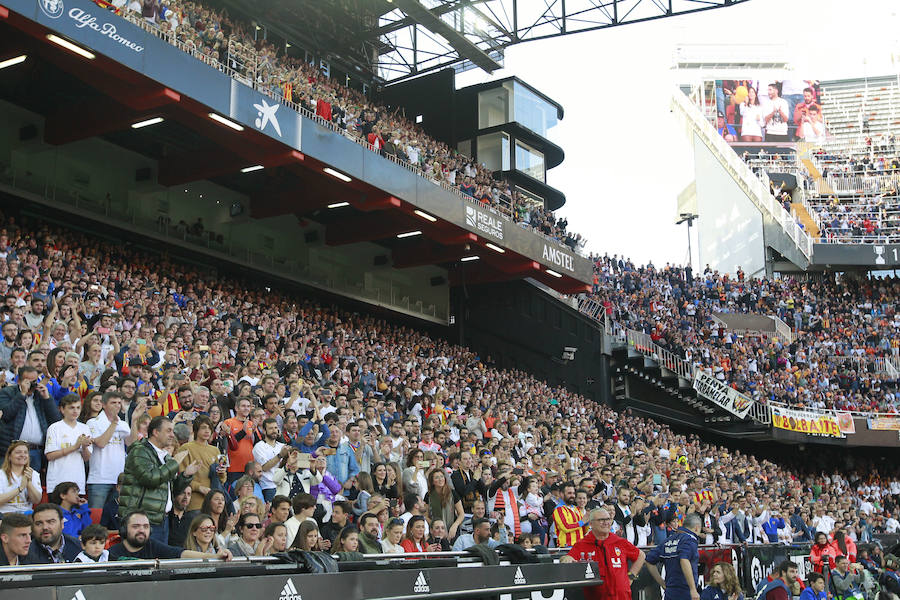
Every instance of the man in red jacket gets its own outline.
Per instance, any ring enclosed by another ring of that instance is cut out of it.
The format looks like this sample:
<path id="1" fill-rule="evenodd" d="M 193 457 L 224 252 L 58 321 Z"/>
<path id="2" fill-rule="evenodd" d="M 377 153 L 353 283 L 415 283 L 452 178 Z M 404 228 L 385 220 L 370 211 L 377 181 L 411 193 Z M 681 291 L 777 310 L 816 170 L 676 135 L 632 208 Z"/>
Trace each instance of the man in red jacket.
<path id="1" fill-rule="evenodd" d="M 645 563 L 645 554 L 630 542 L 610 532 L 613 518 L 606 508 L 595 508 L 589 515 L 590 531 L 572 547 L 568 554 L 559 561 L 566 564 L 578 560 L 589 560 L 596 561 L 598 565 L 598 575 L 603 581 L 603 585 L 587 587 L 584 591 L 586 600 L 631 600 L 631 582 L 635 579 Z M 631 563 L 630 569 L 627 562 Z"/>

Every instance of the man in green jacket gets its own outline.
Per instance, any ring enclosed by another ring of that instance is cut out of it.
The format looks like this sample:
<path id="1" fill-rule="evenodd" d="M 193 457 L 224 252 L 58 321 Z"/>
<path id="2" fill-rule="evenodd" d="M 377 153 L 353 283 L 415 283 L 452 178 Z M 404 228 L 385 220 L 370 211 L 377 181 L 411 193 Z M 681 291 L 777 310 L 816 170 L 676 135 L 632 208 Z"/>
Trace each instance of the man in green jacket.
<path id="1" fill-rule="evenodd" d="M 124 481 L 120 491 L 119 508 L 119 518 L 123 520 L 133 511 L 141 511 L 147 514 L 151 524 L 150 537 L 164 544 L 168 543 L 168 523 L 167 514 L 172 508 L 172 486 L 186 485 L 200 468 L 200 461 L 195 461 L 186 467 L 182 473 L 178 473 L 178 467 L 188 454 L 187 450 L 179 452 L 173 457 L 164 449 L 176 445 L 172 422 L 166 416 L 157 416 L 151 420 L 147 431 L 148 437 L 133 444 L 129 447 L 124 469 Z"/>

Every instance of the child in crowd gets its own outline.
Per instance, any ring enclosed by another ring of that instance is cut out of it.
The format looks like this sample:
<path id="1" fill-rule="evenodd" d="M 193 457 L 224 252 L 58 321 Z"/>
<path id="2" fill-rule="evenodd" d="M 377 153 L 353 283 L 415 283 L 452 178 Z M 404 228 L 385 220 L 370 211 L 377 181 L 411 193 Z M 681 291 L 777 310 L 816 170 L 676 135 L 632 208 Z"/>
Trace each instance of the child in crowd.
<path id="1" fill-rule="evenodd" d="M 108 530 L 103 526 L 96 524 L 90 524 L 81 531 L 80 538 L 83 550 L 75 557 L 75 562 L 88 563 L 107 562 L 109 559 L 109 553 L 105 546 L 107 542 L 108 534 Z"/>

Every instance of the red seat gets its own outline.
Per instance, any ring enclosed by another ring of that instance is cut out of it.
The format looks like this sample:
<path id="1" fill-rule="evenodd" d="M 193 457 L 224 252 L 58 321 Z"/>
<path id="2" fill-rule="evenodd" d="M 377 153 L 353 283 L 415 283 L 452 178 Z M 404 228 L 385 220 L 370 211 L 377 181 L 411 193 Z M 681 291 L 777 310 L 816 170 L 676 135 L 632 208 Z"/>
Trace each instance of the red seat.
<path id="1" fill-rule="evenodd" d="M 102 514 L 102 508 L 91 508 L 90 511 L 92 523 L 99 524 L 101 520 Z"/>
<path id="2" fill-rule="evenodd" d="M 46 490 L 47 489 L 42 487 L 42 496 L 40 502 L 41 504 L 49 502 L 49 498 Z"/>

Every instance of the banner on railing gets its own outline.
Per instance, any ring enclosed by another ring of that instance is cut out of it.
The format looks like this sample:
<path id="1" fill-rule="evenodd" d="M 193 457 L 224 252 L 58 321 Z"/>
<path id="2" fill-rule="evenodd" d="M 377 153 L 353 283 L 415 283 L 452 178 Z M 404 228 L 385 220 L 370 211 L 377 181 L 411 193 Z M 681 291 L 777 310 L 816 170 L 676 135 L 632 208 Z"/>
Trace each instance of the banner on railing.
<path id="1" fill-rule="evenodd" d="M 855 434 L 855 423 L 852 414 L 848 412 L 837 412 L 836 415 L 839 428 L 844 435 Z"/>
<path id="2" fill-rule="evenodd" d="M 693 386 L 699 395 L 715 403 L 729 412 L 741 418 L 745 418 L 750 409 L 753 400 L 734 389 L 724 384 L 705 372 L 698 370 L 695 374 Z"/>
<path id="3" fill-rule="evenodd" d="M 900 415 L 896 416 L 875 416 L 867 418 L 868 429 L 873 430 L 900 431 Z"/>
<path id="4" fill-rule="evenodd" d="M 844 438 L 845 436 L 841 429 L 835 416 L 812 413 L 781 407 L 772 406 L 772 425 L 777 428 L 816 436 Z"/>

